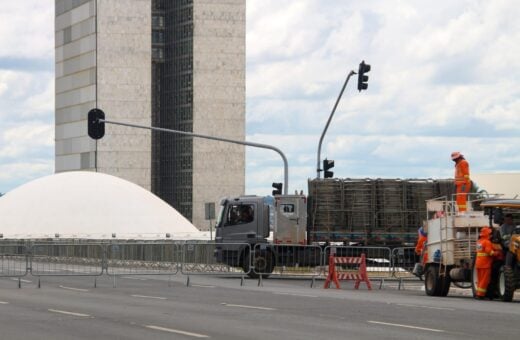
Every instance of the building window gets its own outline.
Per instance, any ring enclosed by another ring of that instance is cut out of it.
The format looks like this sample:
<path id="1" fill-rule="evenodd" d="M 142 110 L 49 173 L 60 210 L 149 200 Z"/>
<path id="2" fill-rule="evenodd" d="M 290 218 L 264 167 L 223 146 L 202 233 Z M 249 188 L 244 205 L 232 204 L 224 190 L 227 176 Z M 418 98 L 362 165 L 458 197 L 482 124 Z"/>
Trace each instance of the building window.
<path id="1" fill-rule="evenodd" d="M 153 48 L 152 49 L 152 59 L 157 60 L 163 60 L 164 58 L 164 50 L 163 48 L 155 47 Z"/>
<path id="2" fill-rule="evenodd" d="M 152 28 L 163 28 L 164 26 L 164 17 L 162 16 L 155 15 L 153 16 L 152 17 Z"/>
<path id="3" fill-rule="evenodd" d="M 164 43 L 164 33 L 160 31 L 153 31 L 152 34 L 152 43 L 155 44 L 160 44 Z"/>

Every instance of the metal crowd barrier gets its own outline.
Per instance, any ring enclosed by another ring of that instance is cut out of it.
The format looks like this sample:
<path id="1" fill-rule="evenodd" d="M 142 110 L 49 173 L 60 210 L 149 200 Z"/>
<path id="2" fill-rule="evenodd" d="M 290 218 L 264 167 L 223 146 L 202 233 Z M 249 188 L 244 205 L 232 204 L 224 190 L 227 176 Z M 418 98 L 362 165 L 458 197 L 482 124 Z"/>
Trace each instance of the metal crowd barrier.
<path id="1" fill-rule="evenodd" d="M 249 273 L 249 269 L 244 262 L 245 254 L 250 253 L 251 249 L 250 244 L 244 243 L 184 243 L 182 249 L 183 257 L 181 267 L 181 273 L 185 275 L 205 275 L 209 274 L 228 275 L 243 275 Z"/>
<path id="2" fill-rule="evenodd" d="M 106 271 L 108 275 L 175 275 L 179 270 L 180 263 L 182 258 L 181 246 L 171 242 L 156 242 L 152 243 L 134 242 L 128 243 L 113 243 L 106 245 Z"/>
<path id="3" fill-rule="evenodd" d="M 390 248 L 384 247 L 370 247 L 348 246 L 327 246 L 324 250 L 323 254 L 324 256 L 323 263 L 328 263 L 328 258 L 331 254 L 335 254 L 335 256 L 344 257 L 359 257 L 362 253 L 366 254 L 367 272 L 369 278 L 379 278 L 384 279 L 392 277 L 392 252 Z M 350 265 L 346 264 L 347 265 L 339 265 L 348 269 Z"/>
<path id="4" fill-rule="evenodd" d="M 416 279 L 411 273 L 415 264 L 418 260 L 413 247 L 405 247 L 392 249 L 385 247 L 330 246 L 323 248 L 317 245 L 285 245 L 257 244 L 253 248 L 247 243 L 222 243 L 187 241 L 181 244 L 172 241 L 148 242 L 131 242 L 119 241 L 110 243 L 85 241 L 67 243 L 45 242 L 19 244 L 11 243 L 0 244 L 0 277 L 23 277 L 29 273 L 34 276 L 100 276 L 104 273 L 113 276 L 130 275 L 174 275 L 180 272 L 185 275 L 196 275 L 228 275 L 244 277 L 245 274 L 254 277 L 307 278 L 312 279 L 325 276 L 328 270 L 328 258 L 330 254 L 348 257 L 358 257 L 362 252 L 366 254 L 368 277 L 374 279 Z"/>
<path id="5" fill-rule="evenodd" d="M 17 277 L 19 278 L 27 275 L 29 268 L 29 264 L 27 247 L 23 245 L 6 245 L 2 244 L 0 247 L 0 277 Z"/>
<path id="6" fill-rule="evenodd" d="M 35 244 L 30 247 L 30 271 L 32 276 L 99 276 L 103 274 L 103 266 L 105 257 L 103 244 Z"/>
<path id="7" fill-rule="evenodd" d="M 394 248 L 392 252 L 392 275 L 396 278 L 402 279 L 417 278 L 412 273 L 415 263 L 419 261 L 419 257 L 415 253 L 415 247 L 401 247 L 399 248 Z"/>
<path id="8" fill-rule="evenodd" d="M 324 269 L 322 259 L 323 259 L 321 247 L 318 245 L 273 245 L 257 244 L 254 248 L 253 256 L 250 257 L 251 261 L 251 267 L 256 276 L 263 277 L 269 276 L 299 278 L 312 278 L 322 275 Z"/>

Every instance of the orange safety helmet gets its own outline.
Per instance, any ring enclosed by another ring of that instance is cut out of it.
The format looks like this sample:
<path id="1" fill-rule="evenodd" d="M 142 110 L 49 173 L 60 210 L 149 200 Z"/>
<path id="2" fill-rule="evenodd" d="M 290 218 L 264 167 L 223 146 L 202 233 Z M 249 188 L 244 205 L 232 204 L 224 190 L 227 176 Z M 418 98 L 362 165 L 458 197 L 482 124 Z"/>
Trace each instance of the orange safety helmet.
<path id="1" fill-rule="evenodd" d="M 492 229 L 488 227 L 485 227 L 481 229 L 480 233 L 480 237 L 485 237 L 485 238 L 489 237 L 492 233 Z"/>
<path id="2" fill-rule="evenodd" d="M 459 152 L 457 151 L 454 152 L 452 152 L 451 155 L 451 159 L 454 160 L 458 159 L 459 158 L 464 156 Z"/>

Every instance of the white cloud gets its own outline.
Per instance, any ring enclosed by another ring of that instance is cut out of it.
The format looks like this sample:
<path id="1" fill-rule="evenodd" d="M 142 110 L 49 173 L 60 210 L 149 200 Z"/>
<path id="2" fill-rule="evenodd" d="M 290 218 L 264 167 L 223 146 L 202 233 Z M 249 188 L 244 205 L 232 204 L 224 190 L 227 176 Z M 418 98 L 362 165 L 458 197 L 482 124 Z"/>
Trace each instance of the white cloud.
<path id="1" fill-rule="evenodd" d="M 49 113 L 54 111 L 54 97 L 55 91 L 54 84 L 55 86 L 54 78 L 53 74 L 48 73 L 40 77 L 41 83 L 39 89 L 30 95 L 26 101 L 24 107 L 25 111 L 25 115 L 30 117 L 35 116 L 48 115 Z M 47 84 L 44 82 L 47 81 Z"/>
<path id="2" fill-rule="evenodd" d="M 336 160 L 335 174 L 340 177 L 451 177 L 453 169 L 448 156 L 454 149 L 466 152 L 476 172 L 520 171 L 520 161 L 514 146 L 519 144 L 520 126 L 519 103 L 520 51 L 520 8 L 512 1 L 477 2 L 473 1 L 439 1 L 432 3 L 374 1 L 356 2 L 307 0 L 303 1 L 252 1 L 253 8 L 248 11 L 247 59 L 248 63 L 247 83 L 248 137 L 277 145 L 289 154 L 290 168 L 309 172 L 290 171 L 290 182 L 300 186 L 315 175 L 316 151 L 319 137 L 349 68 L 357 71 L 357 64 L 363 59 L 372 66 L 368 91 L 359 94 L 355 88 L 356 78 L 352 79 L 333 119 L 325 140 L 322 156 Z M 270 192 L 270 177 L 281 175 L 273 169 L 264 172 L 263 167 L 277 166 L 248 149 L 248 159 L 256 165 L 247 168 L 247 187 Z M 288 10 L 303 16 L 300 20 L 280 20 Z M 307 40 L 299 38 L 310 30 L 320 35 L 310 34 Z M 292 10 L 297 2 L 299 10 Z"/>
<path id="3" fill-rule="evenodd" d="M 517 81 L 520 77 L 520 8 L 513 0 L 416 2 L 412 0 L 395 2 L 391 1 L 247 0 L 247 139 L 274 145 L 285 151 L 289 161 L 290 190 L 305 188 L 308 177 L 315 177 L 316 155 L 319 137 L 346 76 L 363 59 L 372 66 L 368 90 L 360 93 L 356 90 L 356 77 L 352 78 L 324 140 L 322 157 L 336 160 L 335 175 L 341 177 L 451 177 L 453 169 L 448 157 L 451 151 L 460 150 L 467 155 L 474 172 L 520 171 L 520 156 L 515 147 L 520 144 L 520 86 Z M 0 191 L 6 186 L 8 173 L 30 176 L 52 172 L 53 154 L 53 135 L 54 79 L 52 61 L 43 71 L 30 66 L 54 58 L 54 6 L 51 0 L 25 0 L 2 4 L 0 15 L 0 129 L 0 156 L 2 160 Z M 247 148 L 247 193 L 269 194 L 272 181 L 280 182 L 283 174 L 280 157 L 272 152 Z M 31 170 L 30 164 L 37 164 L 37 170 Z"/>
<path id="4" fill-rule="evenodd" d="M 3 126 L 0 133 L 0 192 L 7 192 L 28 181 L 54 172 L 54 129 L 53 125 L 45 122 L 33 121 L 27 121 L 14 126 Z"/>
<path id="5" fill-rule="evenodd" d="M 54 160 L 47 158 L 45 159 L 31 159 L 30 161 L 16 162 L 5 164 L 0 164 L 0 192 L 5 193 L 31 180 L 53 173 L 54 169 Z"/>
<path id="6" fill-rule="evenodd" d="M 0 160 L 13 159 L 19 159 L 25 156 L 34 155 L 38 158 L 38 155 L 44 150 L 48 152 L 49 149 L 52 150 L 54 146 L 54 127 L 50 124 L 39 122 L 26 122 L 22 125 L 8 128 L 0 133 Z"/>
<path id="7" fill-rule="evenodd" d="M 514 168 L 518 172 L 520 157 L 516 149 L 520 142 L 520 137 L 494 138 L 491 142 L 489 138 L 474 138 L 433 136 L 429 137 L 400 135 L 391 136 L 387 135 L 332 135 L 324 145 L 322 157 L 335 160 L 334 177 L 345 178 L 451 178 L 453 174 L 453 164 L 449 157 L 452 151 L 462 151 L 470 163 L 472 173 L 509 172 Z M 289 173 L 289 191 L 306 189 L 307 178 L 316 178 L 316 163 L 317 157 L 314 143 L 302 143 L 301 136 L 263 136 L 276 140 L 283 140 L 288 147 Z M 281 182 L 283 178 L 282 163 L 276 161 L 275 154 L 268 156 L 253 149 L 247 149 L 248 166 L 247 171 L 247 192 L 267 195 L 272 190 L 270 186 L 272 182 Z M 298 149 L 297 144 L 303 144 Z M 301 157 L 302 154 L 310 157 Z"/>
<path id="8" fill-rule="evenodd" d="M 35 117 L 47 117 L 51 120 L 54 109 L 54 74 L 50 72 L 46 71 L 31 72 L 15 70 L 0 70 L 0 116 L 4 121 L 7 120 L 11 121 L 15 119 L 19 121 L 22 119 L 31 119 Z"/>
<path id="9" fill-rule="evenodd" d="M 24 0 L 22 1 L 2 1 L 0 15 L 0 58 L 22 58 L 27 59 L 54 58 L 54 1 L 50 0 Z"/>
<path id="10" fill-rule="evenodd" d="M 311 53 L 321 40 L 320 32 L 308 23 L 327 25 L 325 18 L 320 13 L 318 4 L 314 1 L 296 1 L 279 3 L 279 1 L 262 1 L 261 5 L 258 1 L 248 2 L 247 41 L 248 57 L 253 60 L 257 59 L 270 58 L 290 58 L 307 53 Z"/>

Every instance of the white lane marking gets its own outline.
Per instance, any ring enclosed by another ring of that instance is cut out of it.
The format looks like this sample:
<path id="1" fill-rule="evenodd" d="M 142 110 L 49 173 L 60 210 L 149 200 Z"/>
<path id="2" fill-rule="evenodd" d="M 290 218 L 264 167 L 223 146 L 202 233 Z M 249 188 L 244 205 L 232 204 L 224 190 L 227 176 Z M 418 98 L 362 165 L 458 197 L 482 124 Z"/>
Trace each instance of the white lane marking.
<path id="1" fill-rule="evenodd" d="M 125 276 L 121 277 L 121 278 L 135 280 L 146 281 L 148 280 L 143 278 L 129 277 L 123 277 Z"/>
<path id="2" fill-rule="evenodd" d="M 194 287 L 209 288 L 214 288 L 217 286 L 207 285 L 201 285 L 195 284 L 191 284 L 189 285 Z"/>
<path id="3" fill-rule="evenodd" d="M 158 330 L 166 332 L 184 335 L 193 337 L 198 338 L 208 338 L 209 336 L 207 335 L 190 332 L 174 329 L 166 328 L 158 326 L 150 325 L 142 325 L 145 327 L 151 329 Z"/>
<path id="4" fill-rule="evenodd" d="M 284 295 L 300 297 L 308 297 L 315 298 L 318 296 L 302 294 L 288 293 L 276 292 L 272 294 L 279 295 Z"/>
<path id="5" fill-rule="evenodd" d="M 9 304 L 9 302 L 4 301 L 0 301 L 0 304 Z"/>
<path id="6" fill-rule="evenodd" d="M 90 315 L 81 313 L 72 312 L 60 310 L 50 309 L 47 310 L 54 313 L 57 313 L 74 316 L 85 317 L 91 317 Z"/>
<path id="7" fill-rule="evenodd" d="M 369 323 L 385 325 L 390 326 L 407 328 L 414 329 L 429 331 L 434 332 L 446 332 L 443 330 L 428 328 L 420 327 L 409 325 L 398 324 L 390 323 L 375 321 L 366 321 Z"/>
<path id="8" fill-rule="evenodd" d="M 31 283 L 33 281 L 22 279 L 20 279 L 21 282 L 27 283 Z M 19 280 L 16 278 L 13 278 L 10 280 L 17 281 Z"/>
<path id="9" fill-rule="evenodd" d="M 398 306 L 411 307 L 420 308 L 424 308 L 440 310 L 445 310 L 454 311 L 457 309 L 442 307 L 437 307 L 420 305 L 404 304 L 395 304 Z"/>
<path id="10" fill-rule="evenodd" d="M 274 308 L 266 307 L 252 306 L 244 305 L 232 304 L 222 303 L 220 304 L 229 307 L 245 308 L 250 309 L 268 310 L 271 310 L 269 311 L 277 310 Z"/>
<path id="11" fill-rule="evenodd" d="M 60 285 L 59 288 L 65 289 L 68 290 L 79 291 L 83 292 L 87 292 L 90 290 L 84 289 L 76 288 L 64 286 Z"/>
<path id="12" fill-rule="evenodd" d="M 143 298 L 156 299 L 163 300 L 167 300 L 167 298 L 163 297 L 152 296 L 140 295 L 131 295 L 132 297 Z"/>

